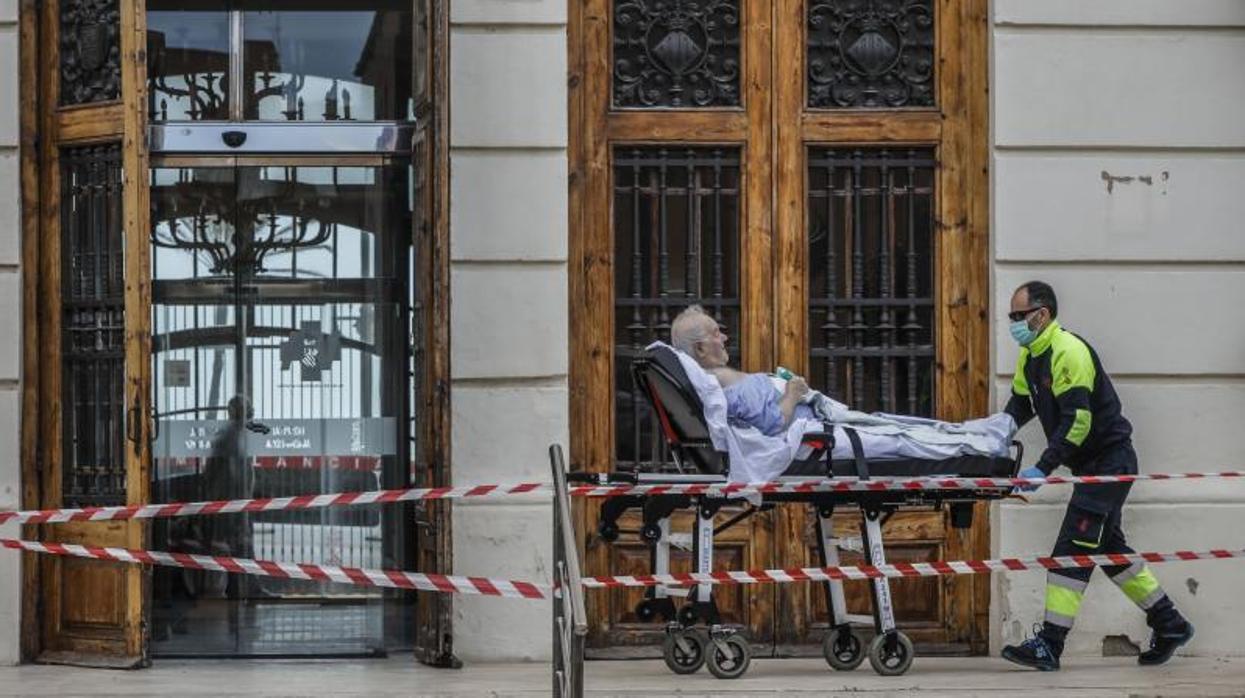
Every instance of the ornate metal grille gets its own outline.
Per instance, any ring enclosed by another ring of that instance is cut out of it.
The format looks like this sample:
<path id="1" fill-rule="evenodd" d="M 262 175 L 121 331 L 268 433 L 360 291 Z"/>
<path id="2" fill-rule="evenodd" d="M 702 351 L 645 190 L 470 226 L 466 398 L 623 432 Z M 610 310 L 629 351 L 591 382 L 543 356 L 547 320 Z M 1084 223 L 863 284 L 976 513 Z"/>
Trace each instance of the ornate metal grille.
<path id="1" fill-rule="evenodd" d="M 894 411 L 920 415 L 933 414 L 934 321 L 933 316 L 934 186 L 935 163 L 931 149 L 857 150 L 813 150 L 809 162 L 809 196 L 810 360 L 812 384 L 858 409 Z"/>
<path id="2" fill-rule="evenodd" d="M 125 503 L 124 366 L 124 273 L 122 215 L 121 148 L 116 144 L 67 149 L 62 156 L 62 206 L 61 217 L 63 366 L 63 494 L 65 505 L 104 505 Z"/>
<path id="3" fill-rule="evenodd" d="M 670 461 L 655 418 L 642 396 L 634 392 L 629 365 L 645 346 L 657 339 L 668 341 L 671 321 L 686 305 L 699 304 L 718 320 L 730 338 L 728 348 L 735 357 L 739 319 L 739 269 L 740 163 L 738 150 L 722 148 L 645 148 L 616 149 L 614 158 L 615 406 L 617 459 L 621 466 L 647 470 Z"/>
<path id="4" fill-rule="evenodd" d="M 933 0 L 820 0 L 810 4 L 807 17 L 808 104 L 814 108 L 875 108 L 932 106 L 934 102 L 935 34 Z"/>
<path id="5" fill-rule="evenodd" d="M 613 47 L 613 97 L 615 107 L 636 108 L 736 107 L 740 105 L 740 33 L 739 0 L 615 0 L 614 8 Z"/>
<path id="6" fill-rule="evenodd" d="M 120 17 L 118 0 L 62 0 L 59 4 L 60 101 L 62 106 L 114 100 L 120 96 Z"/>

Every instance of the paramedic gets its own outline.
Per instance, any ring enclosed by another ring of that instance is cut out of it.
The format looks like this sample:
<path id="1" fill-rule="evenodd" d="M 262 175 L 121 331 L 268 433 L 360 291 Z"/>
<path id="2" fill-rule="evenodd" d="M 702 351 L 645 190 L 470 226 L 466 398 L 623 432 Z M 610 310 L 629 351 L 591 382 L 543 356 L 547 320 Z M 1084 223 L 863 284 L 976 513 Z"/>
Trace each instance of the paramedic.
<path id="1" fill-rule="evenodd" d="M 1062 328 L 1057 321 L 1058 305 L 1054 290 L 1045 282 L 1033 281 L 1018 287 L 1011 299 L 1009 316 L 1011 335 L 1021 347 L 1007 410 L 1019 428 L 1037 415 L 1049 444 L 1035 465 L 1021 472 L 1020 477 L 1045 477 L 1061 464 L 1077 475 L 1121 475 L 1138 473 L 1137 457 L 1131 441 L 1132 426 L 1122 414 L 1120 401 L 1095 351 L 1082 338 Z M 1075 485 L 1051 555 L 1130 553 L 1121 525 L 1121 513 L 1131 482 L 1094 485 Z M 1079 609 L 1093 568 L 1056 569 L 1048 572 L 1045 599 L 1045 621 L 1032 639 L 1003 649 L 1002 656 L 1015 663 L 1045 671 L 1057 670 L 1064 643 Z M 1162 664 L 1193 637 L 1194 627 L 1180 615 L 1147 565 L 1139 562 L 1129 565 L 1102 567 L 1107 576 L 1142 610 L 1152 631 L 1150 647 L 1139 655 L 1140 665 Z"/>

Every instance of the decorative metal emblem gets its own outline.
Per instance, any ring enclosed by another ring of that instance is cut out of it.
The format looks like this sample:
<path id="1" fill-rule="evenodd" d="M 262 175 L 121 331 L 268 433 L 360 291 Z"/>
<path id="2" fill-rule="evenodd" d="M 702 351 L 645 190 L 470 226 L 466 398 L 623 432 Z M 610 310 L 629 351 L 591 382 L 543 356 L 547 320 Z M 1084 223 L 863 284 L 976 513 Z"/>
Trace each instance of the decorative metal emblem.
<path id="1" fill-rule="evenodd" d="M 59 3 L 60 83 L 60 102 L 67 105 L 114 100 L 120 97 L 119 0 L 64 0 Z"/>
<path id="2" fill-rule="evenodd" d="M 331 334 L 323 334 L 320 321 L 303 321 L 301 328 L 293 333 L 280 347 L 280 359 L 285 369 L 289 369 L 295 364 L 299 364 L 301 381 L 319 382 L 324 371 L 331 370 L 333 363 L 341 359 L 341 335 L 335 331 Z"/>
<path id="3" fill-rule="evenodd" d="M 808 12 L 808 99 L 810 107 L 849 108 L 853 107 L 876 108 L 916 106 L 932 106 L 934 102 L 934 19 L 932 0 L 825 0 L 812 4 Z"/>
<path id="4" fill-rule="evenodd" d="M 645 108 L 660 107 L 727 107 L 740 105 L 740 35 L 739 0 L 624 0 L 615 4 L 613 41 L 614 103 L 617 107 Z"/>

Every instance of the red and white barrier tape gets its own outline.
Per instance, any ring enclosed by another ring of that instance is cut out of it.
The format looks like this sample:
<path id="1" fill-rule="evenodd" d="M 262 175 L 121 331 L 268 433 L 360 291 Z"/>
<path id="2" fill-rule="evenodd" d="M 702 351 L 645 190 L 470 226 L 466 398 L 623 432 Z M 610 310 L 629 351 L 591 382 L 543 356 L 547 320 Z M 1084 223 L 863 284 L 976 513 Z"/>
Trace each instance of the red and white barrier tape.
<path id="1" fill-rule="evenodd" d="M 551 492 L 551 486 L 543 483 L 520 483 L 511 485 L 488 485 L 430 488 L 409 488 L 274 498 L 264 498 L 177 503 L 0 512 L 0 525 L 11 521 L 33 524 L 161 518 L 252 512 L 269 512 L 435 499 L 488 498 Z M 854 478 L 752 483 L 709 483 L 574 485 L 568 489 L 569 496 L 597 498 L 627 496 L 686 495 L 731 497 L 752 494 L 995 489 L 1047 484 L 1101 484 L 1125 482 L 1229 478 L 1245 478 L 1245 471 L 1106 476 L 1054 476 L 1043 478 L 970 478 L 948 477 L 879 479 L 863 481 Z"/>
<path id="2" fill-rule="evenodd" d="M 591 588 L 670 586 L 687 586 L 699 584 L 752 584 L 857 580 L 960 575 L 1035 569 L 1060 569 L 1128 565 L 1138 562 L 1155 563 L 1245 557 L 1245 550 L 1211 550 L 1202 552 L 1182 551 L 1167 553 L 1146 552 L 1142 553 L 1009 558 L 987 560 L 916 563 L 893 563 L 882 565 L 866 565 L 720 572 L 649 575 L 584 577 L 583 586 Z"/>
<path id="3" fill-rule="evenodd" d="M 552 491 L 548 485 L 539 483 L 523 483 L 515 485 L 485 485 L 465 487 L 412 488 L 289 497 L 101 507 L 74 508 L 8 512 L 0 512 L 0 524 L 12 521 L 33 524 L 161 518 L 237 513 L 300 510 L 342 506 L 437 499 L 497 497 L 535 492 Z"/>
<path id="4" fill-rule="evenodd" d="M 1226 471 L 1213 473 L 1144 474 L 1108 476 L 1051 476 L 1043 478 L 990 478 L 944 477 L 900 478 L 862 480 L 855 478 L 820 479 L 755 483 L 726 483 L 574 485 L 569 488 L 570 496 L 597 497 L 680 494 L 714 496 L 728 496 L 750 494 L 943 490 L 966 490 L 1007 488 L 1049 484 L 1102 484 L 1128 482 L 1196 479 L 1245 478 L 1245 471 Z"/>
<path id="5" fill-rule="evenodd" d="M 289 579 L 337 582 L 359 586 L 399 588 L 450 593 L 533 599 L 551 598 L 554 594 L 547 585 L 514 580 L 308 564 L 264 561 L 240 558 L 87 546 L 72 544 L 0 539 L 0 547 L 46 554 Z M 585 577 L 583 587 L 590 588 L 751 584 L 862 580 L 881 578 L 948 576 L 1037 569 L 1058 569 L 1126 565 L 1141 562 L 1157 563 L 1245 557 L 1245 550 L 1212 550 L 1066 556 L 1007 558 L 988 560 L 846 566 L 676 574 Z"/>
<path id="6" fill-rule="evenodd" d="M 241 558 L 98 547 L 59 543 L 0 539 L 0 546 L 39 553 L 132 563 L 290 579 L 339 582 L 358 586 L 398 588 L 451 593 L 533 599 L 542 599 L 552 596 L 548 586 L 523 581 L 418 573 L 402 571 L 265 561 Z"/>

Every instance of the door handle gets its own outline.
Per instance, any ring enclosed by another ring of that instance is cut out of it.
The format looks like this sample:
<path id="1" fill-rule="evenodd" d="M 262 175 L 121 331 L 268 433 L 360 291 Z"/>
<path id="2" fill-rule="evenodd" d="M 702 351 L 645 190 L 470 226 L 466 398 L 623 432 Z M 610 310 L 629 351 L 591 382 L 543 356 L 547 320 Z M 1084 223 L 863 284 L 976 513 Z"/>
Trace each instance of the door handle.
<path id="1" fill-rule="evenodd" d="M 145 417 L 143 410 L 143 406 L 140 391 L 135 390 L 134 398 L 127 413 L 127 436 L 134 445 L 135 455 L 137 456 L 141 455 L 143 431 L 143 421 Z"/>

